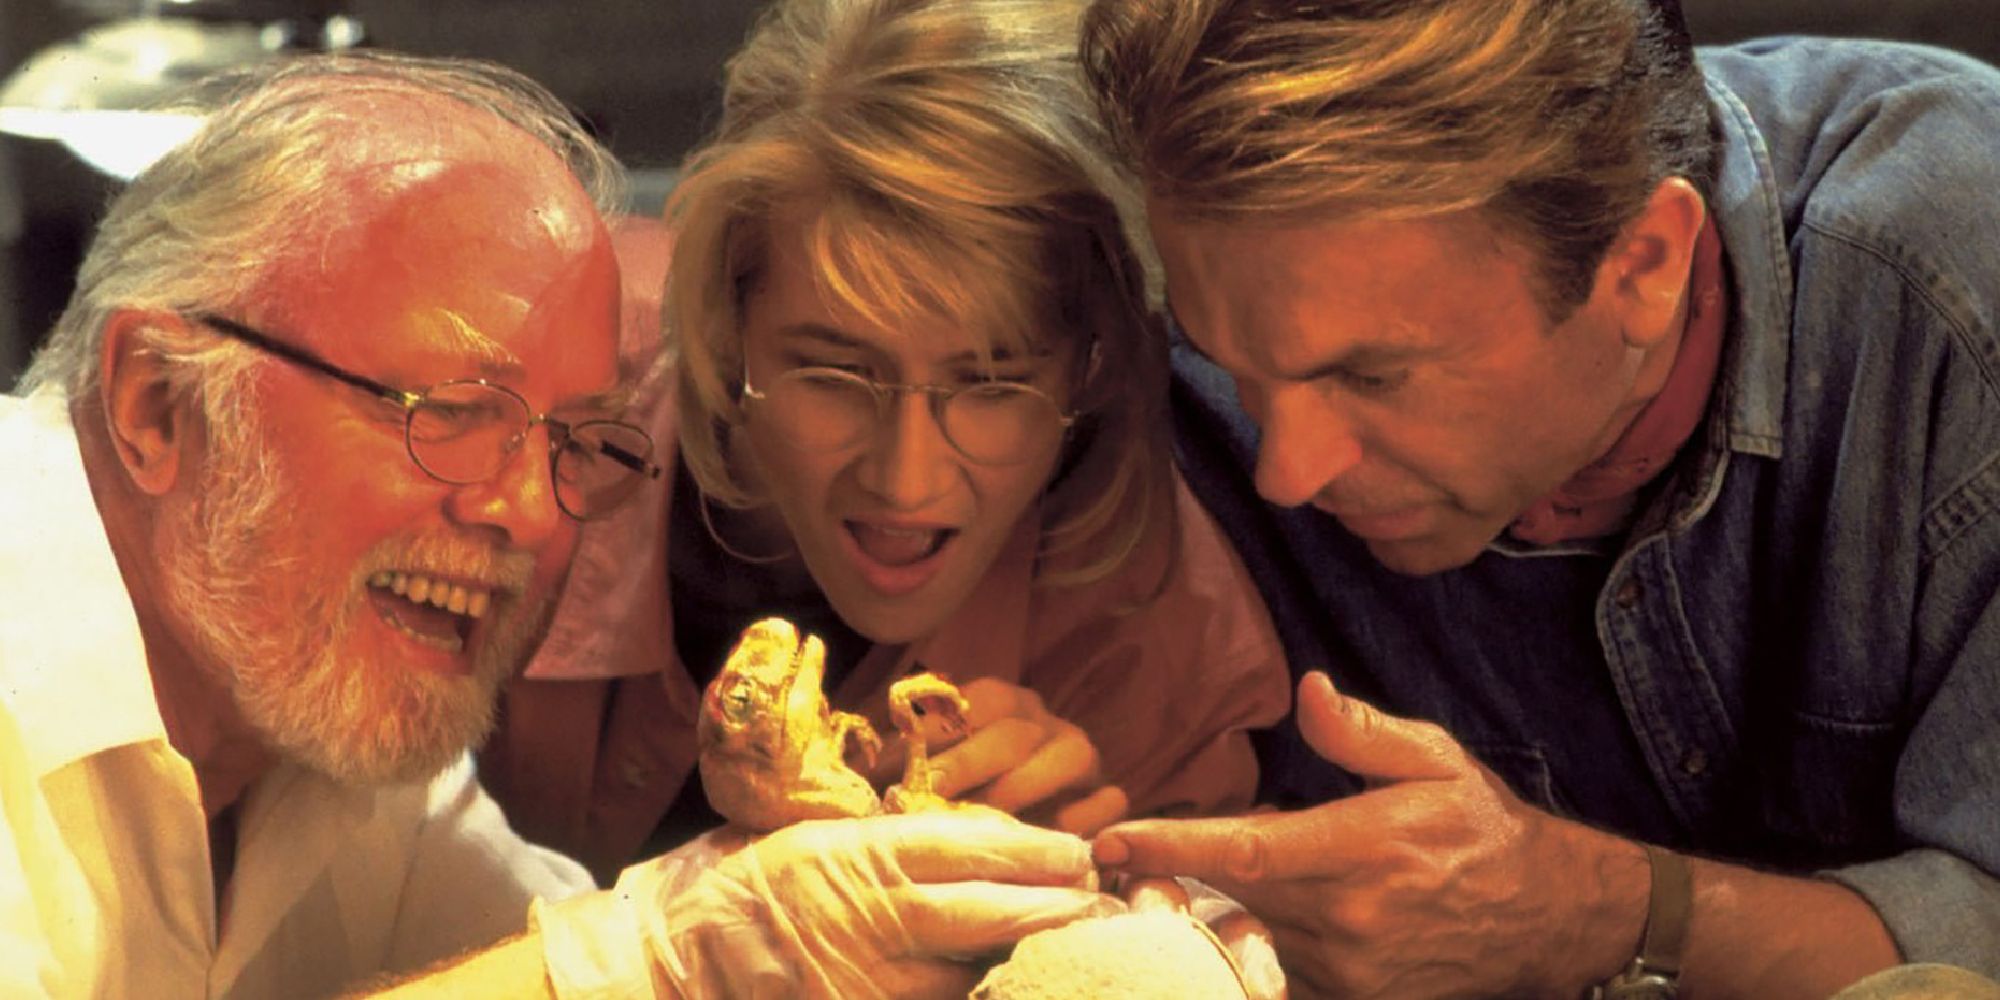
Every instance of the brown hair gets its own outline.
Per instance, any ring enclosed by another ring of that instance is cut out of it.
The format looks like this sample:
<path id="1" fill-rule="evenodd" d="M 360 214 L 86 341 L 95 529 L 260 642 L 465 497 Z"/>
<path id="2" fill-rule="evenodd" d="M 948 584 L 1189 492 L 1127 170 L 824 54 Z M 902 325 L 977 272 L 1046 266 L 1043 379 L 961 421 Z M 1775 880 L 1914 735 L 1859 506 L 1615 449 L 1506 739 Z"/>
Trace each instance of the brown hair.
<path id="1" fill-rule="evenodd" d="M 982 341 L 981 349 L 1024 342 L 1097 354 L 1093 376 L 1077 367 L 1079 421 L 1044 505 L 1042 581 L 1098 579 L 1116 569 L 1151 530 L 1171 530 L 1171 464 L 1164 436 L 1165 348 L 1145 299 L 1146 271 L 1135 254 L 1105 140 L 1077 71 L 1074 40 L 1081 4 L 1051 0 L 782 0 L 764 16 L 728 68 L 724 116 L 717 135 L 689 160 L 667 210 L 678 231 L 664 299 L 664 320 L 676 358 L 682 453 L 702 490 L 721 504 L 748 505 L 759 501 L 732 473 L 726 447 L 740 413 L 742 298 L 765 268 L 772 228 L 778 221 L 803 221 L 825 295 L 884 325 L 917 329 L 938 318 Z"/>
<path id="2" fill-rule="evenodd" d="M 1539 259 L 1544 306 L 1558 319 L 1588 296 L 1598 262 L 1662 180 L 1685 176 L 1707 197 L 1712 187 L 1714 147 L 1704 88 L 1676 0 L 1097 0 L 1082 28 L 1085 73 L 1124 154 L 1153 197 L 1190 219 L 1357 217 L 1404 218 L 1475 209 Z"/>

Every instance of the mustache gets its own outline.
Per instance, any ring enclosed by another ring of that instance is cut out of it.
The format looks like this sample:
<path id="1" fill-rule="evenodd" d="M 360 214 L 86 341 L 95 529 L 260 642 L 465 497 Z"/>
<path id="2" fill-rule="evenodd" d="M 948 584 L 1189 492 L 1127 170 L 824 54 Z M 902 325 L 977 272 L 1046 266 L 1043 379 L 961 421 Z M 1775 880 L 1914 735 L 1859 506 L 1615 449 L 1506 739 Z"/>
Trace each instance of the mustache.
<path id="1" fill-rule="evenodd" d="M 364 581 L 380 571 L 413 572 L 475 584 L 495 592 L 517 597 L 525 594 L 534 576 L 538 558 L 532 553 L 492 545 L 452 535 L 435 533 L 418 536 L 384 540 L 364 554 L 357 577 Z"/>

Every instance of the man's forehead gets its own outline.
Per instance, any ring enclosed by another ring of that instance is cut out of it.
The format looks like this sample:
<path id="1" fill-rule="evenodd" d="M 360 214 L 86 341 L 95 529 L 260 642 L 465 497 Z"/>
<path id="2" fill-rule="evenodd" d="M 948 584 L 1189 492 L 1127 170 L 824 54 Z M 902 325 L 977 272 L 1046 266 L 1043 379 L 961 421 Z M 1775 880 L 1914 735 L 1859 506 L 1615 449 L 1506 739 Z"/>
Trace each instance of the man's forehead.
<path id="1" fill-rule="evenodd" d="M 322 235 L 320 245 L 275 270 L 273 292 L 282 298 L 290 287 L 330 300 L 323 305 L 367 307 L 378 302 L 407 306 L 429 301 L 464 311 L 464 299 L 486 300 L 485 309 L 529 310 L 545 288 L 559 286 L 609 250 L 608 236 L 591 203 L 565 172 L 552 180 L 507 162 L 414 159 L 372 164 L 341 178 L 340 208 L 348 214 L 345 223 Z"/>
<path id="2" fill-rule="evenodd" d="M 1470 307 L 1451 279 L 1481 256 L 1472 245 L 1484 237 L 1454 220 L 1365 220 L 1279 225 L 1213 220 L 1192 221 L 1156 215 L 1153 222 L 1168 275 L 1166 295 L 1169 310 L 1193 346 L 1227 368 L 1289 378 L 1346 360 L 1406 357 L 1435 348 L 1437 338 L 1464 324 L 1458 314 Z"/>
<path id="3" fill-rule="evenodd" d="M 505 382 L 548 365 L 552 353 L 598 354 L 598 335 L 607 373 L 615 356 L 619 301 L 617 266 L 608 237 L 591 204 L 576 187 L 538 183 L 509 164 L 410 160 L 355 175 L 357 209 L 364 213 L 316 254 L 308 254 L 274 274 L 269 299 L 288 327 L 337 360 L 369 361 L 381 375 L 426 379 L 478 376 Z"/>
<path id="4" fill-rule="evenodd" d="M 351 173 L 343 184 L 363 240 L 384 230 L 434 231 L 439 239 L 483 237 L 518 244 L 546 243 L 561 251 L 581 251 L 604 237 L 602 219 L 585 193 L 559 161 L 540 162 L 540 157 L 444 159 L 429 157 L 382 161 Z"/>

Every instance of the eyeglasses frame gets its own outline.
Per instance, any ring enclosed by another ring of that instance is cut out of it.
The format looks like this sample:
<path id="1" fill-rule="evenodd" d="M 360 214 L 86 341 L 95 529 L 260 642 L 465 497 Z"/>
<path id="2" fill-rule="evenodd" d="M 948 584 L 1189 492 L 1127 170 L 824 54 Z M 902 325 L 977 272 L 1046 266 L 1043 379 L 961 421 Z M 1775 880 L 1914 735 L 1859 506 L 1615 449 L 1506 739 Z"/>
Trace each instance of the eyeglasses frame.
<path id="1" fill-rule="evenodd" d="M 961 393 L 978 388 L 987 383 L 973 383 L 954 387 L 937 383 L 888 383 L 830 366 L 803 366 L 786 370 L 776 378 L 781 379 L 801 373 L 814 373 L 831 375 L 867 388 L 875 398 L 878 426 L 889 412 L 889 408 L 904 394 L 917 393 L 928 397 L 930 415 L 946 440 L 965 460 L 986 466 L 1016 465 L 1028 460 L 1029 455 L 1010 461 L 992 461 L 974 457 L 959 444 L 946 428 L 944 413 L 945 404 Z M 1064 410 L 1047 392 L 1034 385 L 1021 382 L 1008 382 L 1011 386 L 1033 393 L 1050 403 L 1057 415 L 1057 425 L 1066 434 L 1079 417 L 1078 412 Z M 746 370 L 741 381 L 742 393 L 746 399 L 762 402 L 768 398 L 767 393 L 754 387 Z"/>
<path id="2" fill-rule="evenodd" d="M 404 411 L 404 436 L 406 452 L 419 469 L 436 480 L 456 486 L 489 481 L 499 470 L 477 479 L 453 479 L 431 469 L 418 456 L 412 439 L 416 408 L 435 391 L 449 385 L 476 384 L 503 392 L 521 404 L 523 412 L 534 414 L 534 409 L 518 392 L 502 384 L 481 378 L 444 380 L 417 391 L 402 390 L 341 367 L 310 350 L 279 339 L 246 324 L 209 312 L 184 313 L 189 319 L 227 337 L 400 406 Z M 530 416 L 514 446 L 539 422 L 551 427 L 548 467 L 554 499 L 565 515 L 580 522 L 598 519 L 617 509 L 623 502 L 588 518 L 571 510 L 561 497 L 555 466 L 563 444 L 573 438 L 575 429 L 597 424 L 615 425 L 633 431 L 651 443 L 651 435 L 633 423 L 614 420 L 589 420 L 573 424 L 545 413 Z M 661 466 L 652 460 L 606 443 L 604 454 L 646 478 L 659 479 L 664 474 Z"/>

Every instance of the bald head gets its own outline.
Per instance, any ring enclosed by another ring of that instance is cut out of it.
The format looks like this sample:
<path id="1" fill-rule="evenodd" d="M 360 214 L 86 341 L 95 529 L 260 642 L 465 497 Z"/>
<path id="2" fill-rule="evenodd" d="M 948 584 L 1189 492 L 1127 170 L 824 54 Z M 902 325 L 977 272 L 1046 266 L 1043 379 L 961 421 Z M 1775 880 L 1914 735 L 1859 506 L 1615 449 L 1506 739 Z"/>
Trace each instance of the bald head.
<path id="1" fill-rule="evenodd" d="M 101 330 L 117 308 L 238 313 L 277 287 L 276 274 L 306 280 L 378 217 L 410 193 L 457 169 L 502 171 L 545 197 L 537 206 L 550 239 L 597 240 L 595 212 L 619 207 L 623 180 L 615 160 L 542 88 L 511 70 L 483 63 L 353 53 L 266 63 L 202 86 L 190 102 L 211 116 L 203 130 L 135 180 L 107 212 L 79 273 L 77 291 L 24 385 L 58 384 L 80 399 L 95 387 Z"/>

